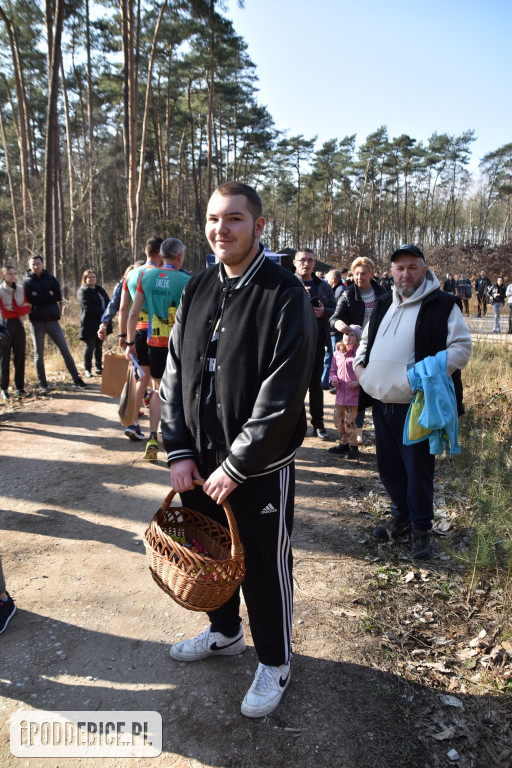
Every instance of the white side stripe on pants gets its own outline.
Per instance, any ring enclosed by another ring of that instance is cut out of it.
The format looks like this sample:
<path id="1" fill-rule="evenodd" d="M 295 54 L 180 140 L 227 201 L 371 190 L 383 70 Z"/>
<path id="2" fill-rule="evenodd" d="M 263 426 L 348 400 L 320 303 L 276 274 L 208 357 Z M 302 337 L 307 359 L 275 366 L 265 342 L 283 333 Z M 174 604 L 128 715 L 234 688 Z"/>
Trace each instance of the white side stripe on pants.
<path id="1" fill-rule="evenodd" d="M 278 560 L 277 564 L 282 598 L 283 616 L 283 635 L 286 660 L 289 660 L 291 651 L 291 641 L 293 610 L 293 604 L 291 575 L 289 571 L 288 562 L 291 544 L 286 525 L 286 510 L 289 488 L 289 477 L 290 473 L 288 465 L 279 472 L 280 485 L 279 528 L 277 555 Z"/>

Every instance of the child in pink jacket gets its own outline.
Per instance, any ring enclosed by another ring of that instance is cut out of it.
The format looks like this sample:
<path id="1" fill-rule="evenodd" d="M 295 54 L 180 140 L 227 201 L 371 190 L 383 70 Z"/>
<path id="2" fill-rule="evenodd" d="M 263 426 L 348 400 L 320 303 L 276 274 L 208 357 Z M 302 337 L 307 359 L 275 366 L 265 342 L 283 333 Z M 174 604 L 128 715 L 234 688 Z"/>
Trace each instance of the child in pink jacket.
<path id="1" fill-rule="evenodd" d="M 362 328 L 357 325 L 350 325 L 350 330 L 344 333 L 342 341 L 338 342 L 334 353 L 329 376 L 330 384 L 336 387 L 336 403 L 334 413 L 334 424 L 338 431 L 340 440 L 339 445 L 330 448 L 329 452 L 337 454 L 347 454 L 347 458 L 351 459 L 356 457 L 358 453 L 356 425 L 355 421 L 357 414 L 359 390 L 359 385 L 353 369 L 353 360 L 362 335 Z"/>

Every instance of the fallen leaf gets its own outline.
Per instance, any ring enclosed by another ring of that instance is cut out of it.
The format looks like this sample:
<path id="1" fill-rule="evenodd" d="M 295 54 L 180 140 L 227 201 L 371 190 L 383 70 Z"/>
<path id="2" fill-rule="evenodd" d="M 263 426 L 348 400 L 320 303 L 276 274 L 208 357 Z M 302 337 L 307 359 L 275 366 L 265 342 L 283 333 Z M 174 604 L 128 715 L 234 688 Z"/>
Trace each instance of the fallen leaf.
<path id="1" fill-rule="evenodd" d="M 452 670 L 448 668 L 441 662 L 433 662 L 435 663 L 427 662 L 419 662 L 420 666 L 428 668 L 444 673 L 451 673 Z"/>
<path id="2" fill-rule="evenodd" d="M 486 637 L 487 633 L 485 630 L 481 630 L 478 636 L 469 641 L 469 646 L 471 647 L 475 647 L 480 645 L 483 638 Z"/>
<path id="3" fill-rule="evenodd" d="M 433 738 L 439 741 L 442 741 L 453 738 L 455 735 L 455 729 L 452 725 L 450 727 L 441 732 L 437 734 L 433 734 Z"/>
<path id="4" fill-rule="evenodd" d="M 457 698 L 453 696 L 449 695 L 441 695 L 440 698 L 443 703 L 447 706 L 453 707 L 461 709 L 465 709 L 463 703 Z"/>
<path id="5" fill-rule="evenodd" d="M 480 653 L 476 650 L 466 648 L 461 650 L 457 652 L 457 655 L 460 660 L 466 660 L 474 657 L 478 655 Z"/>

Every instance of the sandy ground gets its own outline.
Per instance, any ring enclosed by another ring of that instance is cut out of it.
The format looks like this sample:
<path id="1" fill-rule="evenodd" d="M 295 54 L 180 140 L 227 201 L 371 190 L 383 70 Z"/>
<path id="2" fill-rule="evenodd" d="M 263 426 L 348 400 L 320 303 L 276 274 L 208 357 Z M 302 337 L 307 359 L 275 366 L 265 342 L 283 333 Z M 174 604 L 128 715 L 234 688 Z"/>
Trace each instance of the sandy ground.
<path id="1" fill-rule="evenodd" d="M 298 455 L 296 521 L 294 534 L 295 592 L 292 681 L 277 711 L 263 720 L 245 719 L 239 707 L 258 664 L 246 624 L 249 648 L 243 656 L 183 664 L 169 659 L 169 644 L 203 630 L 205 616 L 182 609 L 155 586 L 147 568 L 142 533 L 168 490 L 168 471 L 163 460 L 150 464 L 142 460 L 143 445 L 128 441 L 116 420 L 115 402 L 101 395 L 97 378 L 88 392 L 75 392 L 64 383 L 48 396 L 27 398 L 21 405 L 9 407 L 0 418 L 0 454 L 1 552 L 8 585 L 19 609 L 0 641 L 0 766 L 124 768 L 141 764 L 150 768 L 221 768 L 277 766 L 355 768 L 436 768 L 440 766 L 491 766 L 480 759 L 482 739 L 450 741 L 433 736 L 452 724 L 452 710 L 442 706 L 439 687 L 426 674 L 404 675 L 381 638 L 368 629 L 375 606 L 368 588 L 383 560 L 368 543 L 372 522 L 368 508 L 385 509 L 386 501 L 377 477 L 370 432 L 357 463 L 332 457 L 326 450 L 336 437 L 329 418 L 330 444 L 308 437 Z M 163 718 L 163 751 L 159 757 L 139 759 L 15 758 L 9 748 L 9 718 L 15 711 L 26 708 L 48 710 L 153 710 Z M 493 698 L 463 688 L 459 698 L 466 712 L 492 711 Z M 438 558 L 423 573 L 441 572 L 450 565 Z M 460 759 L 454 763 L 447 754 L 455 747 Z M 484 731 L 483 717 L 471 719 Z M 405 552 L 405 570 L 412 570 Z"/>

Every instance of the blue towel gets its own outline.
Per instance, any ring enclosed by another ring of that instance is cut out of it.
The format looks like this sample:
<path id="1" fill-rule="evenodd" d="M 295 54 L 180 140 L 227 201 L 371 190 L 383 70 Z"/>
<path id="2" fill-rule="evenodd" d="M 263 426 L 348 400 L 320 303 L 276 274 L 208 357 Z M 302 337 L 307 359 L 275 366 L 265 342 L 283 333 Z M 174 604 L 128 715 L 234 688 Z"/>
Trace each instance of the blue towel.
<path id="1" fill-rule="evenodd" d="M 414 393 L 422 392 L 423 396 L 414 398 L 409 409 L 404 427 L 403 441 L 406 445 L 429 439 L 430 453 L 434 455 L 442 454 L 445 447 L 448 454 L 460 454 L 461 450 L 458 441 L 458 420 L 456 399 L 453 381 L 446 373 L 446 350 L 442 350 L 434 356 L 430 356 L 418 362 L 408 372 L 409 382 Z M 423 436 L 420 427 L 427 431 Z"/>

